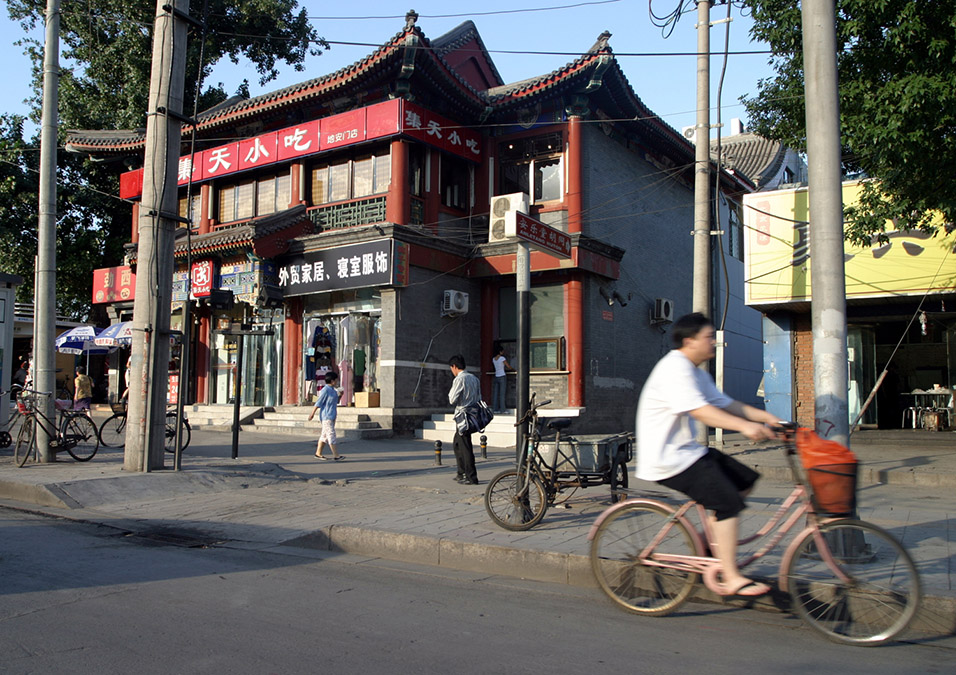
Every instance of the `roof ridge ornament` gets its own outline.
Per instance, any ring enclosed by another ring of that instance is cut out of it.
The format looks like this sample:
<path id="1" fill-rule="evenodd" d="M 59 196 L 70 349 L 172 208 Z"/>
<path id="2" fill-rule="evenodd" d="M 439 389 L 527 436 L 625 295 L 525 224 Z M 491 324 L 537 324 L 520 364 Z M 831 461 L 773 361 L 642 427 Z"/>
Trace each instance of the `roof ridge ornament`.
<path id="1" fill-rule="evenodd" d="M 408 30 L 412 29 L 416 25 L 419 15 L 414 9 L 410 9 L 405 16 L 406 24 L 405 29 Z"/>

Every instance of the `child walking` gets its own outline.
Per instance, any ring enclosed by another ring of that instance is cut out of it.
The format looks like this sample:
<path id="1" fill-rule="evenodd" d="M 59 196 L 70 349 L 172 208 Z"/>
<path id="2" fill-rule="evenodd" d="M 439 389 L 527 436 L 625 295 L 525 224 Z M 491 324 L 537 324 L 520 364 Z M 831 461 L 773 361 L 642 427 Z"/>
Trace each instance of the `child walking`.
<path id="1" fill-rule="evenodd" d="M 338 378 L 337 374 L 329 371 L 325 376 L 325 386 L 320 389 L 315 405 L 308 418 L 311 422 L 317 410 L 319 414 L 319 419 L 321 423 L 321 430 L 315 457 L 321 460 L 328 460 L 323 454 L 324 447 L 327 443 L 331 450 L 333 460 L 343 460 L 346 456 L 338 454 L 335 446 L 337 441 L 334 426 L 337 415 L 339 396 L 335 389 Z"/>

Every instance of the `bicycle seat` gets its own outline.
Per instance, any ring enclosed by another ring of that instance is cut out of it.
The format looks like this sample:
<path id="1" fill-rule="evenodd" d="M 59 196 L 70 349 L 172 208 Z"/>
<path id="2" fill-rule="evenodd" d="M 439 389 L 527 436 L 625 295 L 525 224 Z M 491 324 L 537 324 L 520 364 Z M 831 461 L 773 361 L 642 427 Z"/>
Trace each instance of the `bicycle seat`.
<path id="1" fill-rule="evenodd" d="M 552 430 L 558 431 L 566 429 L 570 427 L 572 423 L 572 419 L 568 418 L 555 418 L 547 421 L 547 427 Z"/>

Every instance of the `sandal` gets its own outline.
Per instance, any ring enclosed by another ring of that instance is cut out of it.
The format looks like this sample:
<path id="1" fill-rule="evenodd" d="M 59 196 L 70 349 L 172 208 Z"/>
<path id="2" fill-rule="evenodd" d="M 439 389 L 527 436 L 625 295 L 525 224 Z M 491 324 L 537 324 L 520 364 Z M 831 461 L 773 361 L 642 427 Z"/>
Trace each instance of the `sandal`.
<path id="1" fill-rule="evenodd" d="M 344 460 L 345 458 L 345 456 L 344 455 L 340 455 L 333 457 L 334 462 L 335 461 Z"/>
<path id="2" fill-rule="evenodd" d="M 764 595 L 771 591 L 771 587 L 764 583 L 748 580 L 732 591 L 720 593 L 722 596 L 727 597 L 752 598 Z"/>
<path id="3" fill-rule="evenodd" d="M 315 458 L 320 460 L 327 461 L 328 459 L 329 458 L 323 455 L 315 454 L 314 456 Z"/>

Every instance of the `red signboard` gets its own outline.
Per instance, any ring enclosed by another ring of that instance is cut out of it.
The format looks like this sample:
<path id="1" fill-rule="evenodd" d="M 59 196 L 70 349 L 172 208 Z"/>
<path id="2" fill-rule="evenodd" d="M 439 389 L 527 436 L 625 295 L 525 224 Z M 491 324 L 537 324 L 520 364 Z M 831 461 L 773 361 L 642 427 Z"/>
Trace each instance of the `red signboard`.
<path id="1" fill-rule="evenodd" d="M 535 219 L 520 212 L 516 212 L 516 236 L 528 242 L 547 253 L 567 258 L 571 258 L 571 239 L 569 235 L 556 229 L 546 225 Z"/>
<path id="2" fill-rule="evenodd" d="M 107 303 L 133 300 L 135 293 L 135 276 L 129 266 L 96 269 L 93 277 L 93 303 Z"/>
<path id="3" fill-rule="evenodd" d="M 282 130 L 277 132 L 278 142 L 277 156 L 279 161 L 316 153 L 319 149 L 319 120 L 309 122 Z"/>
<path id="4" fill-rule="evenodd" d="M 478 131 L 465 127 L 420 106 L 398 99 L 394 99 L 264 134 L 245 140 L 207 149 L 192 156 L 181 156 L 177 173 L 179 185 L 211 179 L 333 149 L 402 133 L 474 162 L 482 160 L 482 137 Z M 120 175 L 120 196 L 126 200 L 142 195 L 143 168 Z"/>
<path id="5" fill-rule="evenodd" d="M 214 261 L 210 259 L 203 259 L 192 263 L 191 276 L 191 295 L 195 298 L 210 296 L 214 285 Z"/>

